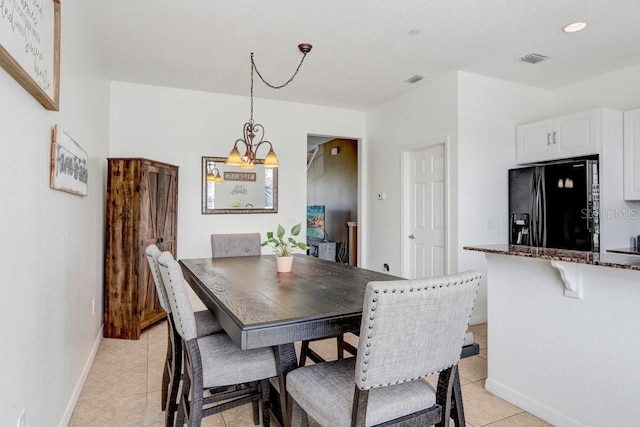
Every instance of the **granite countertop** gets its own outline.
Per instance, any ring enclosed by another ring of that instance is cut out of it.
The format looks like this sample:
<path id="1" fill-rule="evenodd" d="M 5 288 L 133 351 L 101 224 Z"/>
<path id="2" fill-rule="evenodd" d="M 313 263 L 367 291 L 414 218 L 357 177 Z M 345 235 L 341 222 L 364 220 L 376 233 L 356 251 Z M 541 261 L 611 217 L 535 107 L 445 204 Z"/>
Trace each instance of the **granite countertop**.
<path id="1" fill-rule="evenodd" d="M 594 265 L 633 270 L 640 270 L 640 256 L 634 255 L 626 255 L 618 253 L 600 253 L 535 247 L 503 244 L 491 244 L 493 245 L 471 246 L 466 246 L 462 249 L 482 252 L 498 254 L 542 259 L 556 261 L 570 262 Z"/>

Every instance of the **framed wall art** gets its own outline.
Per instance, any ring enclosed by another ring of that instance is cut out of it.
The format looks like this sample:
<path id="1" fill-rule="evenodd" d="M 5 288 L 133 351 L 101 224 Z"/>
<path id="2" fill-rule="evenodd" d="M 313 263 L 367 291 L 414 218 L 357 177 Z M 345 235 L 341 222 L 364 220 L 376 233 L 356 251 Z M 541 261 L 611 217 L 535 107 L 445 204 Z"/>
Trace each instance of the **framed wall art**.
<path id="1" fill-rule="evenodd" d="M 53 130 L 53 140 L 51 146 L 50 183 L 50 188 L 83 196 L 87 196 L 88 172 L 88 158 L 87 154 L 60 126 L 56 125 Z"/>
<path id="2" fill-rule="evenodd" d="M 28 1 L 8 0 L 0 0 L 0 66 L 6 70 L 17 82 L 48 110 L 59 111 L 60 47 L 60 0 L 32 0 Z"/>

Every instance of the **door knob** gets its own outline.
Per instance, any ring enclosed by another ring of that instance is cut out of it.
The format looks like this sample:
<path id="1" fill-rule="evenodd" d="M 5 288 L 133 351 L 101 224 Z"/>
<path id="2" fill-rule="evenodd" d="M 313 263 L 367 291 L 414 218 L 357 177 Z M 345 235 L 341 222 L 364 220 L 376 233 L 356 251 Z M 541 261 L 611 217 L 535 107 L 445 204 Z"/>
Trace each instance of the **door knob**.
<path id="1" fill-rule="evenodd" d="M 410 239 L 415 239 L 415 238 L 414 234 L 412 234 L 407 237 Z"/>

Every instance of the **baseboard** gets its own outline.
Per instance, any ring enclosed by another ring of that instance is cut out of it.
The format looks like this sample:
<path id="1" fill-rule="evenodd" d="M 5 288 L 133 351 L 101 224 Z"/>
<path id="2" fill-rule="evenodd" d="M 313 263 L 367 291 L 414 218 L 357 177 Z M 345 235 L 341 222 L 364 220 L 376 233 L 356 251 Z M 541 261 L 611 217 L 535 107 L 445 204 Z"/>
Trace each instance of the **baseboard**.
<path id="1" fill-rule="evenodd" d="M 486 314 L 482 315 L 472 315 L 470 321 L 470 325 L 475 325 L 479 324 L 486 323 L 488 319 Z"/>
<path id="2" fill-rule="evenodd" d="M 81 375 L 71 396 L 68 403 L 59 426 L 63 427 L 68 425 L 70 421 L 77 402 L 81 393 L 96 355 L 103 336 L 103 329 L 104 325 L 102 325 L 98 332 L 90 354 L 86 362 Z"/>
<path id="3" fill-rule="evenodd" d="M 557 427 L 585 427 L 583 424 L 560 413 L 553 409 L 539 403 L 499 383 L 487 378 L 485 385 L 485 390 L 520 408 Z"/>

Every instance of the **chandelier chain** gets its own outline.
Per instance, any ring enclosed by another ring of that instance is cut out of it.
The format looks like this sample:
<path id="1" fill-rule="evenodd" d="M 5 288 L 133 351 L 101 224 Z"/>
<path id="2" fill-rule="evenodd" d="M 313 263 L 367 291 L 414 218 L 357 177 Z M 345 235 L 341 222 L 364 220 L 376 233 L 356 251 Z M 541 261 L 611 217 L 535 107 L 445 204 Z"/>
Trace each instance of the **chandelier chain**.
<path id="1" fill-rule="evenodd" d="M 254 69 L 264 84 L 265 83 L 269 87 L 273 89 L 280 89 L 286 87 L 290 83 L 291 83 L 298 73 L 305 59 L 308 52 L 303 52 L 303 56 L 294 73 L 284 84 L 280 85 L 274 85 L 266 81 L 258 69 L 255 63 L 253 52 L 251 55 L 252 69 Z"/>

